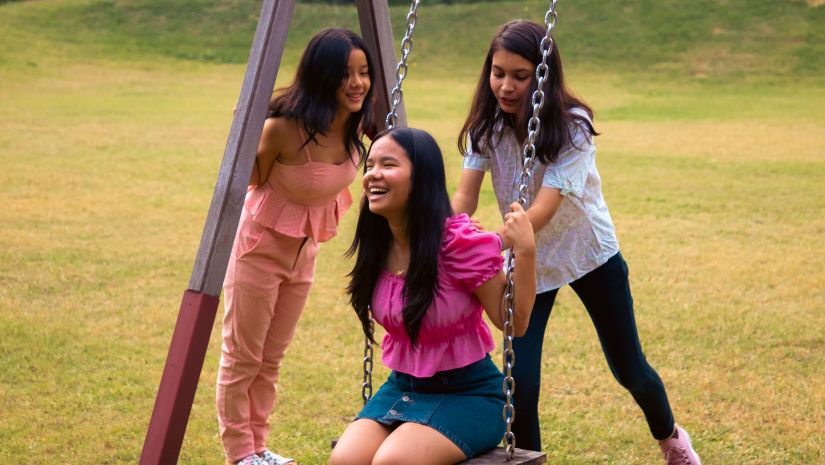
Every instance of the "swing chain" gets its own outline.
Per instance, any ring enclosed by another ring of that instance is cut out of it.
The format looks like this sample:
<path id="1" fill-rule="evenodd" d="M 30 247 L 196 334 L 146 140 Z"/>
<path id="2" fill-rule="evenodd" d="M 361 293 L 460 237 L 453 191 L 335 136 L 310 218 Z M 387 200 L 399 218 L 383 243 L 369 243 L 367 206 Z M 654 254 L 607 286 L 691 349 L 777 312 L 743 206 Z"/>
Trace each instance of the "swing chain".
<path id="1" fill-rule="evenodd" d="M 540 44 L 540 48 L 542 56 L 541 62 L 536 69 L 536 89 L 531 97 L 532 115 L 528 123 L 528 140 L 523 150 L 522 165 L 517 200 L 522 206 L 526 206 L 532 166 L 535 159 L 535 140 L 540 128 L 539 114 L 544 104 L 544 97 L 543 86 L 548 76 L 549 68 L 547 60 L 553 49 L 554 41 L 551 33 L 555 27 L 557 17 L 556 6 L 558 0 L 551 0 L 549 9 L 545 16 L 546 33 Z M 514 328 L 513 324 L 514 312 L 514 290 L 513 274 L 515 259 L 515 251 L 511 246 L 505 267 L 506 275 L 506 285 L 504 297 L 506 305 L 505 321 L 503 327 L 504 338 L 503 349 L 503 361 L 504 369 L 503 392 L 506 398 L 506 402 L 503 411 L 503 417 L 506 424 L 506 431 L 504 435 L 505 454 L 508 461 L 512 459 L 515 451 L 515 436 L 511 429 L 515 414 L 512 398 L 515 390 L 515 381 L 512 375 L 512 369 L 515 363 L 515 355 L 513 348 Z"/>
<path id="2" fill-rule="evenodd" d="M 373 346 L 372 339 L 374 332 L 374 320 L 372 317 L 371 307 L 367 308 L 369 321 L 368 326 L 368 335 L 365 336 L 365 341 L 363 361 L 363 371 L 362 394 L 362 398 L 365 404 L 369 401 L 373 393 L 372 382 L 373 360 Z"/>
<path id="3" fill-rule="evenodd" d="M 412 0 L 410 10 L 406 17 L 407 22 L 405 35 L 401 44 L 401 59 L 396 68 L 396 83 L 391 93 L 391 108 L 385 119 L 387 129 L 393 129 L 397 123 L 397 108 L 402 99 L 403 93 L 401 87 L 408 70 L 407 60 L 412 50 L 413 44 L 412 38 L 417 18 L 417 10 L 421 0 Z M 371 399 L 373 392 L 372 382 L 373 360 L 373 345 L 372 340 L 374 333 L 374 322 L 370 305 L 368 309 L 368 333 L 365 337 L 363 364 L 362 398 L 365 404 Z"/>
<path id="4" fill-rule="evenodd" d="M 409 12 L 406 17 L 407 21 L 405 35 L 401 44 L 401 59 L 396 68 L 396 82 L 390 96 L 391 104 L 391 109 L 386 118 L 386 125 L 387 129 L 391 129 L 395 127 L 397 123 L 397 108 L 403 98 L 402 83 L 407 74 L 408 70 L 407 60 L 412 50 L 413 44 L 412 38 L 417 18 L 417 10 L 421 0 L 412 0 Z"/>

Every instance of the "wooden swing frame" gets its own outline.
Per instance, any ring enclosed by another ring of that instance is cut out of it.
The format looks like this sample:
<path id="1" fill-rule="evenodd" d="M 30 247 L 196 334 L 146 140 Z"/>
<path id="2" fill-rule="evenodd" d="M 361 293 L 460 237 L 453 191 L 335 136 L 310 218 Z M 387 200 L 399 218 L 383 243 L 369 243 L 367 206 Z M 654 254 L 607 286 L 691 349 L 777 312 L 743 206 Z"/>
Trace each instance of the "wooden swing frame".
<path id="1" fill-rule="evenodd" d="M 295 0 L 264 0 L 254 37 L 244 78 L 188 287 L 183 296 L 139 461 L 139 465 L 172 465 L 177 463 L 219 303 L 219 298 L 265 119 L 284 49 L 288 30 L 294 11 Z M 392 83 L 388 79 L 395 76 L 396 57 L 387 0 L 355 0 L 362 37 L 375 55 L 375 127 L 383 128 L 383 116 L 390 112 Z M 470 460 L 464 464 L 481 465 L 509 463 L 513 465 L 536 465 L 546 463 L 546 454 L 518 449 L 510 462 L 501 448 Z M 403 102 L 397 105 L 397 127 L 407 127 L 407 122 Z"/>

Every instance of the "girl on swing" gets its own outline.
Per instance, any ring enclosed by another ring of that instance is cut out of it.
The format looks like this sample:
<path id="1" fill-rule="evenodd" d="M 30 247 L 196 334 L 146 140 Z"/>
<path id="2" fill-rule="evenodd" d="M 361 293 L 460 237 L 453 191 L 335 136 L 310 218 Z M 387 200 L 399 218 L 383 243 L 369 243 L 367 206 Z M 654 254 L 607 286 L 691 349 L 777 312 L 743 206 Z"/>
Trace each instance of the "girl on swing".
<path id="1" fill-rule="evenodd" d="M 225 313 L 222 332 L 223 340 L 217 387 L 217 409 L 221 436 L 228 464 L 253 465 L 281 465 L 295 462 L 267 450 L 269 419 L 276 397 L 276 384 L 282 359 L 291 340 L 311 287 L 319 244 L 336 235 L 339 220 L 352 201 L 348 190 L 366 150 L 361 138 L 362 121 L 370 121 L 373 67 L 366 45 L 355 33 L 342 29 L 326 29 L 312 37 L 300 61 L 294 81 L 289 87 L 276 92 L 265 122 L 250 183 L 254 187 L 247 194 L 224 283 Z"/>
<path id="2" fill-rule="evenodd" d="M 651 433 L 659 442 L 667 464 L 700 465 L 687 433 L 675 424 L 663 383 L 642 352 L 635 322 L 626 264 L 620 253 L 613 224 L 601 192 L 601 180 L 595 164 L 593 112 L 585 103 L 571 94 L 565 86 L 560 56 L 554 42 L 548 62 L 549 70 L 544 86 L 545 102 L 540 114 L 541 124 L 535 145 L 537 157 L 529 188 L 531 202 L 526 213 L 536 233 L 537 255 L 537 294 L 526 334 L 514 340 L 516 359 L 513 374 L 516 381 L 514 431 L 518 447 L 539 451 L 541 447 L 538 413 L 542 343 L 549 316 L 559 288 L 569 283 L 585 306 L 593 322 L 610 369 L 620 384 L 629 391 L 644 413 Z M 531 98 L 536 86 L 535 70 L 541 61 L 540 43 L 547 29 L 533 22 L 520 20 L 507 23 L 496 33 L 489 48 L 469 113 L 458 139 L 459 150 L 465 155 L 461 178 L 452 202 L 454 211 L 471 215 L 475 212 L 485 171 L 491 171 L 493 186 L 501 212 L 506 213 L 509 202 L 517 193 L 513 182 L 516 171 L 520 172 L 522 151 L 532 110 Z M 510 236 L 502 236 L 507 248 Z"/>
<path id="3" fill-rule="evenodd" d="M 487 353 L 495 347 L 489 328 L 481 317 L 484 311 L 498 329 L 503 325 L 502 297 L 505 285 L 501 253 L 501 238 L 514 245 L 517 253 L 514 280 L 516 286 L 514 332 L 522 335 L 528 322 L 535 292 L 535 243 L 529 221 L 518 202 L 511 205 L 500 235 L 478 230 L 466 214 L 454 215 L 446 188 L 444 167 L 440 149 L 428 133 L 415 129 L 401 128 L 378 134 L 369 151 L 363 183 L 364 194 L 354 239 L 348 253 L 357 255 L 348 289 L 350 300 L 369 338 L 369 312 L 387 332 L 382 342 L 383 362 L 394 371 L 339 439 L 329 461 L 330 465 L 450 465 L 483 453 L 499 444 L 505 427 L 501 414 L 505 401 L 502 391 L 502 375 Z"/>

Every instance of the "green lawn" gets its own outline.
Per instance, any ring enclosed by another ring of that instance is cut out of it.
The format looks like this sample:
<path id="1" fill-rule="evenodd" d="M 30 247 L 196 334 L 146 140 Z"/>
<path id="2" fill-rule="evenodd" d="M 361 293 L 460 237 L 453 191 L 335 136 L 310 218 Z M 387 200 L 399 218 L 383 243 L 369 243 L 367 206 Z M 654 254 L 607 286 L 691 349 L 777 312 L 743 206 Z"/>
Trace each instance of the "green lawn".
<path id="1" fill-rule="evenodd" d="M 676 417 L 689 431 L 705 464 L 822 464 L 825 423 L 825 246 L 825 60 L 825 7 L 814 1 L 737 0 L 715 1 L 560 1 L 558 35 L 571 85 L 596 109 L 600 168 L 605 192 L 631 272 L 639 328 L 646 355 L 665 381 Z M 0 309 L 0 463 L 135 464 L 139 455 L 182 294 L 187 285 L 238 93 L 258 10 L 258 2 L 207 0 L 165 2 L 158 0 L 42 0 L 0 4 Z M 323 246 L 314 290 L 283 370 L 270 445 L 306 464 L 325 463 L 330 439 L 339 435 L 360 404 L 360 329 L 342 291 L 350 262 L 341 258 L 354 229 L 355 210 L 346 215 L 339 237 Z M 633 400 L 612 380 L 587 316 L 573 292 L 562 290 L 547 336 L 541 409 L 543 436 L 551 464 L 654 464 L 659 453 Z M 546 2 L 531 1 L 422 6 L 405 97 L 411 124 L 434 132 L 446 154 L 451 188 L 457 182 L 461 162 L 454 145 L 489 37 L 500 22 L 520 16 L 541 20 Z M 217 319 L 179 463 L 222 464 L 213 400 L 221 330 Z M 306 39 L 322 26 L 358 27 L 354 7 L 298 4 L 279 83 L 288 82 Z M 479 216 L 486 225 L 498 221 L 491 191 L 486 185 Z M 395 34 L 400 33 L 406 6 L 393 7 Z"/>

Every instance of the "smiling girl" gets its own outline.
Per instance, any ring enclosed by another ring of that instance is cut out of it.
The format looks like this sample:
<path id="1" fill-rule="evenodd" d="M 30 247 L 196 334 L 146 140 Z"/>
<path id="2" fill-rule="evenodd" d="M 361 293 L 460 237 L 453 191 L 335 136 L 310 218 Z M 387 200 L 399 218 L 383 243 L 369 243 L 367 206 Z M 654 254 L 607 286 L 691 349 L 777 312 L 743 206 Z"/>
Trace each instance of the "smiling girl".
<path id="1" fill-rule="evenodd" d="M 276 92 L 261 137 L 247 195 L 224 282 L 225 314 L 223 321 L 223 341 L 217 388 L 217 409 L 221 436 L 228 464 L 255 465 L 279 465 L 294 462 L 268 450 L 269 417 L 276 399 L 276 384 L 282 359 L 292 338 L 312 284 L 319 244 L 336 235 L 339 220 L 352 201 L 348 188 L 366 151 L 361 139 L 361 125 L 370 118 L 373 74 L 372 62 L 367 47 L 357 35 L 345 29 L 326 29 L 313 37 L 300 60 L 293 85 Z"/>
<path id="2" fill-rule="evenodd" d="M 537 253 L 537 294 L 526 334 L 513 342 L 517 362 L 513 371 L 516 380 L 514 433 L 520 448 L 541 450 L 538 410 L 542 345 L 548 320 L 559 288 L 569 284 L 582 301 L 593 322 L 610 369 L 620 384 L 628 390 L 643 411 L 653 437 L 659 441 L 667 464 L 700 465 L 687 433 L 675 424 L 664 385 L 643 354 L 636 326 L 626 264 L 620 253 L 613 223 L 601 191 L 601 178 L 596 168 L 592 109 L 566 89 L 559 52 L 554 43 L 548 60 L 549 70 L 544 86 L 545 102 L 540 114 L 541 127 L 535 143 L 538 160 L 533 166 L 527 215 L 536 233 Z M 513 183 L 521 171 L 522 150 L 527 134 L 527 122 L 532 112 L 531 97 L 536 88 L 536 69 L 541 60 L 540 44 L 547 30 L 543 26 L 524 20 L 506 23 L 492 39 L 470 111 L 459 137 L 459 149 L 465 154 L 463 171 L 452 203 L 455 211 L 473 214 L 477 208 L 480 188 L 486 171 L 491 171 L 493 186 L 502 215 L 508 211 L 509 202 L 518 196 L 518 186 Z"/>
<path id="3" fill-rule="evenodd" d="M 368 337 L 370 312 L 387 333 L 382 342 L 383 361 L 393 372 L 339 439 L 329 462 L 333 465 L 450 465 L 494 448 L 501 439 L 505 426 L 501 414 L 505 402 L 501 389 L 503 376 L 488 355 L 494 346 L 490 330 L 482 317 L 485 312 L 496 327 L 502 328 L 502 298 L 505 286 L 499 235 L 478 230 L 465 214 L 453 215 L 447 191 L 442 155 L 434 139 L 422 130 L 402 128 L 379 134 L 369 151 L 363 183 L 365 193 L 350 254 L 357 254 L 348 289 L 350 300 Z M 530 224 L 519 203 L 512 204 L 501 233 L 519 252 L 513 278 L 516 285 L 514 331 L 522 335 L 528 322 L 535 292 L 535 244 Z"/>

